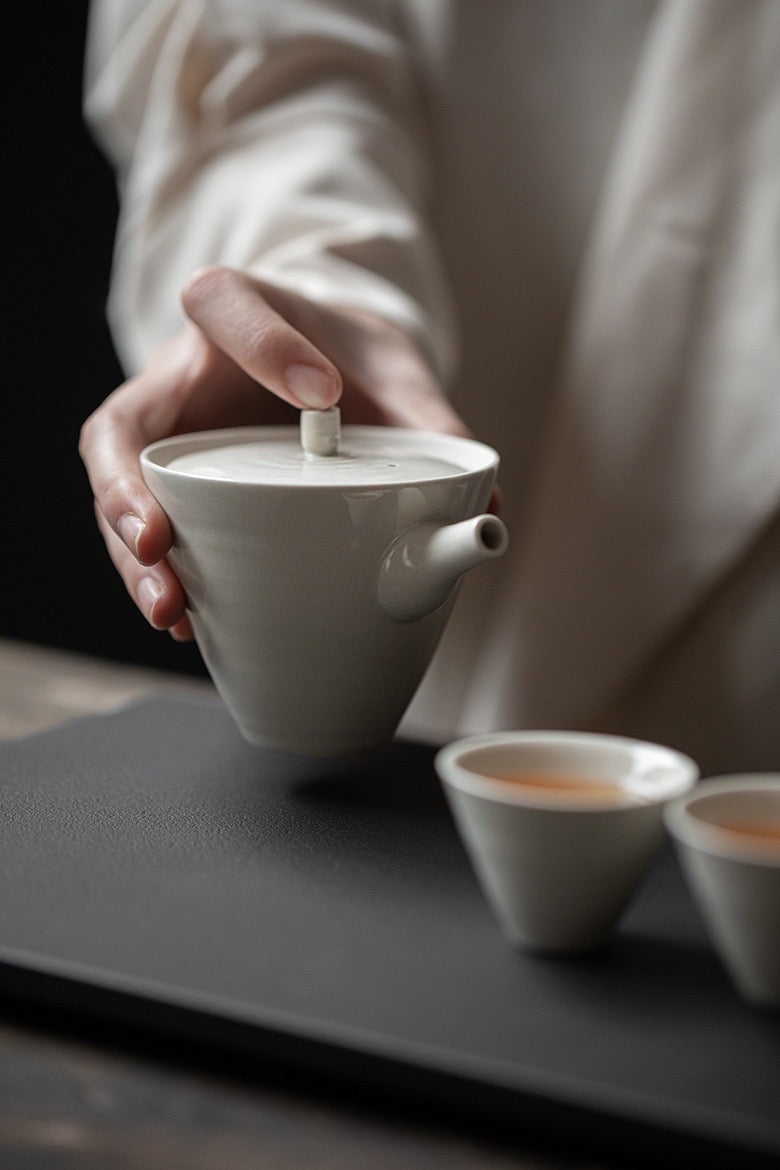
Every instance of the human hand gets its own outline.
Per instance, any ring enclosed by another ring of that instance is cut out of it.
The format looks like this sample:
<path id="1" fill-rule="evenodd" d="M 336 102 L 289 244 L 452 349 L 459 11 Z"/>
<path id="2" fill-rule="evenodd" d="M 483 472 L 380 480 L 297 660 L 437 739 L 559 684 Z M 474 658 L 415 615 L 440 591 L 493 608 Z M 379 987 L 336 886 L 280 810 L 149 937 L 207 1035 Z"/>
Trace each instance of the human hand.
<path id="1" fill-rule="evenodd" d="M 296 409 L 329 407 L 339 401 L 345 421 L 411 427 L 464 435 L 469 431 L 445 399 L 443 390 L 418 348 L 402 331 L 373 316 L 318 305 L 228 268 L 210 267 L 193 274 L 181 297 L 190 323 L 154 353 L 143 370 L 116 389 L 88 419 L 82 428 L 80 450 L 94 492 L 96 517 L 110 556 L 134 601 L 153 627 L 168 630 L 178 640 L 192 639 L 184 592 L 166 559 L 173 538 L 168 517 L 147 488 L 140 471 L 139 454 L 147 444 L 170 435 L 211 428 L 296 421 Z"/>

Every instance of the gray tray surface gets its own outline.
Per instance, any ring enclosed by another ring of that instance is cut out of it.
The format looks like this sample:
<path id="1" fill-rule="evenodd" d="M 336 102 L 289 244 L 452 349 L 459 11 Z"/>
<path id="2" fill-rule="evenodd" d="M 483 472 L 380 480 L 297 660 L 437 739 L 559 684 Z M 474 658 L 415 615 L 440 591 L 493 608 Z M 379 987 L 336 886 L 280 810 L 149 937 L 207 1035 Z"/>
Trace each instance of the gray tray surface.
<path id="1" fill-rule="evenodd" d="M 209 1043 L 239 1044 L 258 1058 L 315 1063 L 362 1082 L 435 1097 L 461 1111 L 469 1101 L 519 1128 L 535 1119 L 612 1142 L 652 1136 L 667 1155 L 699 1149 L 726 1160 L 780 1156 L 780 1025 L 777 1014 L 752 1009 L 738 998 L 710 947 L 670 850 L 663 850 L 607 951 L 585 960 L 547 960 L 518 953 L 505 943 L 472 875 L 435 777 L 432 748 L 400 742 L 365 756 L 315 762 L 264 752 L 243 742 L 221 704 L 170 695 L 158 697 L 0 747 L 0 872 L 0 987 L 69 1003 L 80 988 L 97 1010 L 188 1029 Z"/>

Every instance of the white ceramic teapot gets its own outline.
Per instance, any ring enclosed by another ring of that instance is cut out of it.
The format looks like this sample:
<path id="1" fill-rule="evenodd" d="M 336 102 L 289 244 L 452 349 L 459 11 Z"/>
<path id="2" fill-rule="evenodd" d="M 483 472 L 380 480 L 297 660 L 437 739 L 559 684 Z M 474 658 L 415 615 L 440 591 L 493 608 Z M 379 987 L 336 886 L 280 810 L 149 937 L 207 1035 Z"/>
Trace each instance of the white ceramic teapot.
<path id="1" fill-rule="evenodd" d="M 509 538 L 501 520 L 485 513 L 499 461 L 495 450 L 460 437 L 381 427 L 339 427 L 336 411 L 303 413 L 300 433 L 296 427 L 243 428 L 178 436 L 150 445 L 140 458 L 146 482 L 172 521 L 175 542 L 169 558 L 184 587 L 197 643 L 213 680 L 245 738 L 268 749 L 324 756 L 372 748 L 390 740 L 424 673 L 449 615 L 457 581 L 467 569 L 504 553 Z"/>

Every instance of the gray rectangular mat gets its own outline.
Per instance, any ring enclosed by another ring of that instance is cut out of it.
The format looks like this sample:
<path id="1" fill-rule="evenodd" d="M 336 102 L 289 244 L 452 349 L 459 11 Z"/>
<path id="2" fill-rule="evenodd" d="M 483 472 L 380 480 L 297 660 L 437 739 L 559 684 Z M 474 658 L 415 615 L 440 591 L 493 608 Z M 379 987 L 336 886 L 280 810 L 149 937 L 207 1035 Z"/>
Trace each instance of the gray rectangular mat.
<path id="1" fill-rule="evenodd" d="M 608 950 L 587 960 L 545 960 L 516 953 L 505 943 L 475 883 L 433 771 L 431 749 L 401 742 L 362 757 L 316 762 L 264 752 L 243 742 L 221 705 L 208 701 L 165 695 L 0 747 L 0 988 L 6 996 L 68 1009 L 241 1053 L 266 1068 L 302 1069 L 478 1119 L 521 1135 L 566 1133 L 582 1149 L 670 1159 L 706 1154 L 708 1166 L 767 1165 L 780 1155 L 780 1020 L 739 1000 L 708 943 L 670 851 L 663 850 Z"/>

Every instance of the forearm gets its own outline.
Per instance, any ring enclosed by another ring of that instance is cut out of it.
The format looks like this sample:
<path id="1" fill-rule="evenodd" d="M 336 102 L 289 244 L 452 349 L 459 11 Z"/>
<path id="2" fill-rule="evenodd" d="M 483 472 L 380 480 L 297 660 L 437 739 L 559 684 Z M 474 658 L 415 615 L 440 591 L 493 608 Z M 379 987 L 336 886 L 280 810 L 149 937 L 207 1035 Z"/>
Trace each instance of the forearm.
<path id="1" fill-rule="evenodd" d="M 138 367 L 152 347 L 180 325 L 179 290 L 193 270 L 207 263 L 230 264 L 322 303 L 345 305 L 384 317 L 418 338 L 438 370 L 446 373 L 452 358 L 452 338 L 446 294 L 426 222 L 427 178 L 425 139 L 406 49 L 394 24 L 391 5 L 369 2 L 296 5 L 257 3 L 244 12 L 240 4 L 148 2 L 121 5 L 112 0 L 107 9 L 95 6 L 87 74 L 87 114 L 118 168 L 122 201 L 111 302 L 112 323 L 121 353 L 130 370 Z"/>

